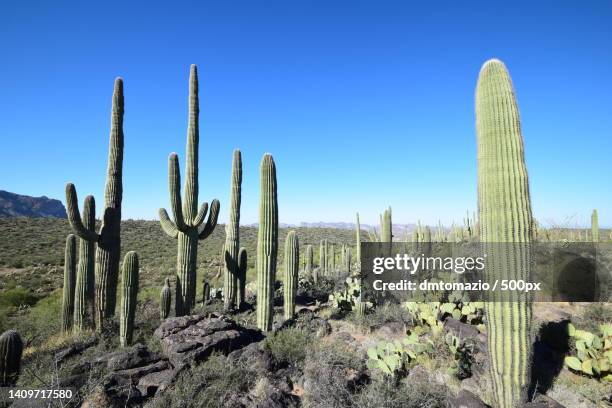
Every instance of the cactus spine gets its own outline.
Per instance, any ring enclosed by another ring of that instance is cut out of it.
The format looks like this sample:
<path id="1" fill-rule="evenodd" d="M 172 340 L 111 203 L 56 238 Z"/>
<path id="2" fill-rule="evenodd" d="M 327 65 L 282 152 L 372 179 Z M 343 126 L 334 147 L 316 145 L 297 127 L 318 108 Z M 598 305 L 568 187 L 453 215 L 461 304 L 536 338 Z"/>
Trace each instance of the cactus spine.
<path id="1" fill-rule="evenodd" d="M 10 387 L 15 386 L 19 376 L 23 346 L 22 340 L 19 334 L 13 330 L 9 330 L 0 335 L 0 387 Z"/>
<path id="2" fill-rule="evenodd" d="M 170 313 L 171 305 L 171 296 L 170 279 L 166 277 L 165 283 L 161 291 L 160 296 L 160 319 L 163 320 L 169 317 Z"/>
<path id="3" fill-rule="evenodd" d="M 531 242 L 533 226 L 527 173 L 524 160 L 523 141 L 520 126 L 519 115 L 511 80 L 504 64 L 497 60 L 490 60 L 484 64 L 480 72 L 476 93 L 476 119 L 478 142 L 478 192 L 480 237 L 486 249 L 486 243 L 517 243 L 522 245 L 511 245 L 512 250 L 492 259 L 487 264 L 487 273 L 492 277 L 504 279 L 522 279 L 528 281 L 530 270 L 530 255 L 526 247 Z M 529 337 L 531 317 L 531 303 L 525 298 L 485 303 L 487 316 L 487 332 L 491 375 L 493 382 L 494 406 L 502 408 L 518 407 L 526 398 L 526 387 L 528 379 L 531 342 Z"/>
<path id="4" fill-rule="evenodd" d="M 596 242 L 595 243 L 599 242 L 599 228 L 598 217 L 598 213 L 596 209 L 594 209 L 591 216 L 591 225 L 592 235 L 591 233 L 592 238 L 592 242 Z"/>
<path id="5" fill-rule="evenodd" d="M 270 154 L 265 154 L 261 162 L 260 177 L 260 195 L 258 241 L 257 246 L 257 327 L 263 331 L 268 331 L 272 330 L 274 290 L 277 257 L 278 233 L 278 215 L 276 170 L 273 158 Z"/>
<path id="6" fill-rule="evenodd" d="M 295 312 L 295 301 L 297 289 L 299 262 L 299 242 L 295 231 L 290 231 L 287 236 L 285 243 L 285 271 L 284 294 L 284 316 L 285 320 L 293 319 Z"/>
<path id="7" fill-rule="evenodd" d="M 171 153 L 169 157 L 169 189 L 174 220 L 173 222 L 164 208 L 159 210 L 160 224 L 165 233 L 178 241 L 176 294 L 175 299 L 176 316 L 188 315 L 195 302 L 196 284 L 196 271 L 198 240 L 206 239 L 213 231 L 216 226 L 219 209 L 219 201 L 215 199 L 211 202 L 209 218 L 204 224 L 208 209 L 208 202 L 203 202 L 199 210 L 197 205 L 198 195 L 199 122 L 198 79 L 196 66 L 191 64 L 189 87 L 189 116 L 187 138 L 186 178 L 184 188 L 184 201 L 181 197 L 180 184 L 180 169 L 177 153 Z"/>
<path id="8" fill-rule="evenodd" d="M 229 220 L 226 226 L 226 239 L 224 249 L 224 306 L 226 310 L 230 310 L 240 303 L 237 299 L 239 267 L 239 230 L 242 174 L 242 163 L 240 150 L 235 150 L 233 154 L 231 184 Z"/>
<path id="9" fill-rule="evenodd" d="M 73 234 L 68 234 L 66 241 L 65 250 L 64 273 L 63 295 L 62 306 L 62 332 L 69 332 L 72 328 L 74 309 L 74 298 L 76 275 L 76 236 Z"/>
<path id="10" fill-rule="evenodd" d="M 122 297 L 120 319 L 120 343 L 122 347 L 126 347 L 132 343 L 136 307 L 138 290 L 139 266 L 138 256 L 136 252 L 131 251 L 126 254 L 123 262 L 122 271 Z"/>
<path id="11" fill-rule="evenodd" d="M 95 278 L 94 269 L 95 265 L 94 252 L 95 242 L 79 238 L 79 257 L 77 270 L 75 294 L 74 307 L 74 332 L 78 333 L 87 327 L 91 327 L 92 320 L 94 315 L 94 288 Z M 95 229 L 95 201 L 93 196 L 89 195 L 84 199 L 83 218 L 83 224 L 84 228 L 93 233 Z"/>
<path id="12" fill-rule="evenodd" d="M 105 190 L 105 203 L 102 224 L 99 233 L 87 229 L 82 221 L 78 206 L 78 200 L 75 187 L 72 183 L 67 183 L 66 190 L 67 214 L 73 232 L 82 239 L 97 243 L 95 259 L 96 327 L 99 331 L 106 319 L 114 316 L 116 304 L 116 295 L 120 256 L 120 231 L 122 192 L 122 172 L 124 139 L 123 128 L 124 101 L 123 90 L 123 81 L 119 77 L 115 81 L 112 103 L 111 125 L 107 174 Z"/>
<path id="13" fill-rule="evenodd" d="M 248 259 L 246 248 L 241 247 L 238 254 L 238 264 L 237 289 L 236 306 L 240 309 L 243 305 L 245 301 L 246 276 L 248 267 L 247 263 Z"/>

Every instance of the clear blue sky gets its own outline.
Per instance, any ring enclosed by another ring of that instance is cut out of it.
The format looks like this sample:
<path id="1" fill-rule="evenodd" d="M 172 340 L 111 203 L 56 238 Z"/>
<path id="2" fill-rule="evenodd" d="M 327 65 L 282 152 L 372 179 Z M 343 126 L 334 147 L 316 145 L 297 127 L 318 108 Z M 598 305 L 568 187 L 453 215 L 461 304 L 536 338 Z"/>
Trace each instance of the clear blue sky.
<path id="1" fill-rule="evenodd" d="M 220 199 L 224 210 L 228 201 L 232 149 L 241 148 L 244 162 L 242 222 L 256 222 L 259 184 L 258 165 L 264 152 L 272 153 L 277 164 L 280 222 L 319 221 L 352 221 L 359 210 L 363 222 L 375 223 L 384 207 L 393 206 L 395 222 L 460 222 L 466 210 L 476 209 L 476 152 L 473 99 L 478 72 L 483 61 L 494 56 L 506 62 L 515 84 L 521 113 L 534 212 L 539 221 L 588 223 L 591 208 L 599 208 L 601 225 L 612 225 L 612 188 L 610 182 L 612 147 L 612 1 L 439 1 L 435 2 L 333 1 L 238 1 L 158 2 L 113 2 L 9 1 L 0 4 L 0 133 L 3 155 L 0 165 L 0 189 L 31 195 L 45 195 L 63 200 L 65 182 L 75 182 L 80 200 L 92 193 L 102 205 L 113 78 L 123 76 L 125 84 L 124 218 L 157 218 L 157 208 L 168 207 L 167 156 L 176 150 L 184 166 L 189 63 L 197 63 L 200 71 L 201 128 L 200 151 L 200 200 Z"/>

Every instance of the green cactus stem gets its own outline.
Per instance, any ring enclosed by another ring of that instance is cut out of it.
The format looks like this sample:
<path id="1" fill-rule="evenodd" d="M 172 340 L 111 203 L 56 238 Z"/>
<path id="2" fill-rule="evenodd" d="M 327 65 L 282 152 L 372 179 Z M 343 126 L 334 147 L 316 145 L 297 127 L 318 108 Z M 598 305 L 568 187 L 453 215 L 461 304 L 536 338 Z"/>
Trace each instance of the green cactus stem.
<path id="1" fill-rule="evenodd" d="M 75 187 L 72 183 L 67 183 L 66 190 L 67 215 L 73 232 L 82 239 L 97 243 L 95 259 L 95 295 L 96 303 L 95 307 L 96 329 L 101 331 L 104 321 L 115 315 L 116 301 L 116 296 L 120 256 L 120 235 L 121 205 L 123 192 L 122 185 L 122 172 L 124 139 L 123 128 L 124 101 L 123 90 L 123 81 L 118 77 L 115 81 L 112 103 L 111 125 L 104 207 L 102 225 L 98 233 L 87 228 L 82 221 L 78 206 L 78 200 Z"/>
<path id="2" fill-rule="evenodd" d="M 23 349 L 23 342 L 19 334 L 14 330 L 9 330 L 0 335 L 0 387 L 14 387 L 16 384 L 19 376 L 21 364 L 21 360 Z"/>
<path id="3" fill-rule="evenodd" d="M 122 347 L 130 346 L 132 341 L 138 290 L 139 266 L 138 256 L 136 252 L 131 251 L 126 254 L 123 262 L 122 273 L 122 297 L 120 319 L 120 343 Z"/>
<path id="4" fill-rule="evenodd" d="M 239 267 L 239 251 L 240 247 L 239 236 L 240 207 L 241 199 L 242 165 L 240 150 L 235 150 L 233 154 L 231 185 L 229 222 L 226 225 L 226 235 L 224 261 L 224 306 L 225 310 L 231 310 L 238 304 L 237 299 Z"/>
<path id="5" fill-rule="evenodd" d="M 385 210 L 383 215 L 381 217 L 382 222 L 381 227 L 381 242 L 392 242 L 392 236 L 393 238 L 392 229 L 392 211 L 390 206 L 389 208 Z"/>
<path id="6" fill-rule="evenodd" d="M 175 304 L 176 316 L 188 315 L 195 304 L 197 255 L 198 240 L 204 240 L 212 233 L 216 226 L 220 204 L 218 200 L 213 200 L 210 207 L 210 212 L 207 221 L 208 203 L 204 202 L 199 209 L 197 204 L 199 187 L 198 180 L 199 134 L 199 111 L 197 67 L 193 64 L 190 70 L 189 93 L 189 116 L 187 138 L 186 178 L 184 188 L 184 200 L 181 196 L 180 183 L 180 169 L 177 153 L 171 153 L 169 157 L 169 189 L 174 220 L 171 220 L 165 208 L 159 210 L 160 223 L 165 234 L 178 240 L 177 265 L 177 274 Z"/>
<path id="7" fill-rule="evenodd" d="M 326 266 L 325 247 L 325 240 L 321 240 L 320 242 L 319 259 L 319 267 L 318 271 L 324 276 L 325 276 Z"/>
<path id="8" fill-rule="evenodd" d="M 297 289 L 299 262 L 299 241 L 295 231 L 290 231 L 287 236 L 285 243 L 285 270 L 284 293 L 284 317 L 286 321 L 293 318 L 295 314 L 295 301 Z"/>
<path id="9" fill-rule="evenodd" d="M 361 257 L 361 231 L 360 224 L 359 213 L 356 213 L 356 228 L 355 232 L 356 236 L 356 257 L 358 265 L 359 265 L 360 265 Z M 359 270 L 359 266 L 358 266 L 357 270 Z"/>
<path id="10" fill-rule="evenodd" d="M 532 240 L 533 225 L 527 172 L 524 159 L 523 141 L 520 125 L 519 114 L 511 79 L 503 63 L 497 60 L 488 60 L 480 71 L 476 93 L 476 121 L 478 145 L 478 196 L 480 239 L 489 256 L 486 271 L 488 279 L 508 279 L 529 281 L 531 261 L 528 245 Z M 492 378 L 494 407 L 507 408 L 520 406 L 526 399 L 531 350 L 530 329 L 532 310 L 528 297 L 510 295 L 502 301 L 496 301 L 496 296 L 485 304 L 490 368 Z M 493 243 L 505 243 L 504 251 L 496 255 Z M 468 234 L 474 236 L 468 217 Z"/>
<path id="11" fill-rule="evenodd" d="M 591 232 L 592 241 L 596 243 L 599 242 L 599 231 L 598 214 L 597 209 L 594 209 L 591 216 L 591 228 L 592 234 Z"/>
<path id="12" fill-rule="evenodd" d="M 274 289 L 276 270 L 278 238 L 278 214 L 276 168 L 273 158 L 270 154 L 265 154 L 261 162 L 260 177 L 260 184 L 259 224 L 257 248 L 257 327 L 265 332 L 272 330 L 273 318 L 273 311 Z"/>
<path id="13" fill-rule="evenodd" d="M 304 269 L 305 273 L 307 277 L 312 277 L 316 282 L 316 278 L 313 274 L 313 270 L 314 258 L 313 249 L 312 245 L 307 245 L 306 248 L 305 264 Z"/>
<path id="14" fill-rule="evenodd" d="M 160 293 L 160 319 L 163 320 L 169 317 L 170 313 L 171 305 L 171 296 L 170 279 L 166 277 L 165 283 Z"/>
<path id="15" fill-rule="evenodd" d="M 245 247 L 241 247 L 238 254 L 238 267 L 237 284 L 238 288 L 236 302 L 236 306 L 240 309 L 243 305 L 245 301 L 246 277 L 248 266 L 247 264 L 248 260 L 248 255 Z"/>
<path id="16" fill-rule="evenodd" d="M 94 250 L 95 242 L 79 238 L 79 255 L 76 280 L 74 307 L 74 320 L 73 331 L 76 334 L 87 328 L 93 327 L 94 310 L 95 266 Z M 82 215 L 84 228 L 92 232 L 95 230 L 95 201 L 93 196 L 90 195 L 85 198 L 83 211 Z"/>
<path id="17" fill-rule="evenodd" d="M 334 243 L 331 243 L 329 247 L 328 257 L 329 261 L 329 271 L 333 274 L 334 274 L 336 270 L 335 259 L 335 247 Z"/>
<path id="18" fill-rule="evenodd" d="M 203 303 L 204 303 L 210 299 L 210 285 L 208 282 L 204 282 L 203 287 Z"/>
<path id="19" fill-rule="evenodd" d="M 64 273 L 63 295 L 62 302 L 62 332 L 69 332 L 72 328 L 74 313 L 74 298 L 76 278 L 76 236 L 73 234 L 69 234 L 66 239 L 65 250 Z"/>

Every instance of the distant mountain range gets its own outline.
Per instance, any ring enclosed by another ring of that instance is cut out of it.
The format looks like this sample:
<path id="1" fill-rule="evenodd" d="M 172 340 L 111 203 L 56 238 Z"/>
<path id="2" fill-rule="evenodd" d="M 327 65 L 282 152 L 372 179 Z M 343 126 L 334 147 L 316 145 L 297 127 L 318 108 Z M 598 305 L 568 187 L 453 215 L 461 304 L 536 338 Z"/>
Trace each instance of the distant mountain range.
<path id="1" fill-rule="evenodd" d="M 45 196 L 39 197 L 34 197 L 22 195 L 0 190 L 0 218 L 15 217 L 21 217 L 19 216 L 38 218 L 48 217 L 63 218 L 67 218 L 66 210 L 61 201 L 55 199 L 51 199 Z"/>

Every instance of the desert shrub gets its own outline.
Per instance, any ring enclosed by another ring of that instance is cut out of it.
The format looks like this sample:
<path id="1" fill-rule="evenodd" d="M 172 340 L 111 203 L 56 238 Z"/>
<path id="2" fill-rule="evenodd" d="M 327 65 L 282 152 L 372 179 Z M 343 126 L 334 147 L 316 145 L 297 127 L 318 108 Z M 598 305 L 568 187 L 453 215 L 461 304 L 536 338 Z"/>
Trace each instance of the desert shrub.
<path id="1" fill-rule="evenodd" d="M 363 386 L 362 382 L 357 374 L 365 370 L 364 354 L 351 345 L 337 340 L 330 343 L 317 343 L 310 347 L 304 366 L 305 390 L 303 405 L 308 408 L 321 407 L 338 408 L 351 406 L 355 393 L 359 387 Z M 350 380 L 351 375 L 355 376 L 355 381 Z"/>
<path id="2" fill-rule="evenodd" d="M 273 335 L 264 341 L 264 348 L 268 350 L 272 355 L 276 365 L 280 367 L 285 366 L 297 366 L 301 365 L 305 358 L 309 344 L 312 342 L 312 334 L 301 328 L 291 327 L 277 332 Z"/>
<path id="3" fill-rule="evenodd" d="M 223 355 L 213 354 L 208 360 L 194 369 L 186 371 L 179 377 L 174 386 L 152 401 L 151 406 L 155 408 L 170 407 L 197 408 L 215 408 L 223 406 L 231 399 L 243 396 L 253 387 L 258 378 L 255 372 L 249 369 L 247 362 L 237 361 L 232 363 Z"/>
<path id="4" fill-rule="evenodd" d="M 1 293 L 0 298 L 0 305 L 7 307 L 13 306 L 14 307 L 31 306 L 35 304 L 38 299 L 33 293 L 26 289 L 22 287 L 17 287 L 5 290 Z"/>
<path id="5" fill-rule="evenodd" d="M 371 309 L 365 314 L 361 315 L 355 312 L 351 312 L 347 317 L 347 320 L 358 326 L 365 326 L 378 327 L 390 322 L 410 323 L 412 319 L 408 311 L 402 305 L 389 303 L 384 304 Z"/>
<path id="6" fill-rule="evenodd" d="M 448 390 L 443 386 L 428 381 L 422 378 L 410 378 L 397 384 L 390 378 L 382 378 L 374 381 L 370 384 L 360 389 L 359 393 L 355 394 L 351 402 L 351 407 L 362 408 L 376 407 L 387 408 L 445 408 L 449 406 L 448 402 L 449 398 Z"/>
<path id="7" fill-rule="evenodd" d="M 593 303 L 589 303 L 585 308 L 582 316 L 587 329 L 592 331 L 597 329 L 599 324 L 608 323 L 612 322 L 612 304 L 606 303 L 595 302 Z"/>

